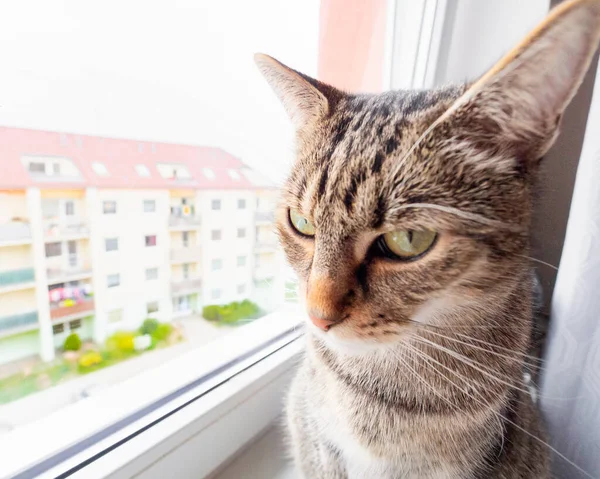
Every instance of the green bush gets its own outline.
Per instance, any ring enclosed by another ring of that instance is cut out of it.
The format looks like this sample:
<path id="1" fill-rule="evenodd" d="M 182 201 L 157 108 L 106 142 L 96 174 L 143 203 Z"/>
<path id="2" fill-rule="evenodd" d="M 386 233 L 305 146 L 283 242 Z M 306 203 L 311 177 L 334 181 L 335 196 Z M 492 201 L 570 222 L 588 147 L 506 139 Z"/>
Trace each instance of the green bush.
<path id="1" fill-rule="evenodd" d="M 145 335 L 143 334 L 148 334 L 152 335 L 156 330 L 159 326 L 159 324 L 158 320 L 154 319 L 148 318 L 143 323 L 139 330 L 140 334 Z"/>
<path id="2" fill-rule="evenodd" d="M 254 319 L 260 316 L 260 308 L 254 303 L 247 299 L 241 302 L 234 302 L 224 305 L 209 305 L 203 308 L 203 317 L 208 320 L 212 321 L 216 321 L 227 324 L 234 324 L 242 320 Z"/>
<path id="3" fill-rule="evenodd" d="M 173 326 L 168 323 L 159 323 L 156 328 L 151 335 L 154 340 L 158 342 L 167 340 L 171 334 L 173 330 Z"/>
<path id="4" fill-rule="evenodd" d="M 125 354 L 134 352 L 135 349 L 134 344 L 135 333 L 131 332 L 120 331 L 115 333 L 108 338 L 106 342 L 106 348 L 108 352 L 113 353 L 120 353 Z"/>
<path id="5" fill-rule="evenodd" d="M 63 347 L 64 351 L 79 351 L 81 348 L 82 342 L 78 334 L 76 333 L 72 333 L 65 339 Z"/>
<path id="6" fill-rule="evenodd" d="M 95 351 L 89 351 L 82 355 L 82 356 L 79 360 L 79 367 L 82 369 L 90 368 L 99 364 L 103 361 L 103 357 L 99 352 Z"/>

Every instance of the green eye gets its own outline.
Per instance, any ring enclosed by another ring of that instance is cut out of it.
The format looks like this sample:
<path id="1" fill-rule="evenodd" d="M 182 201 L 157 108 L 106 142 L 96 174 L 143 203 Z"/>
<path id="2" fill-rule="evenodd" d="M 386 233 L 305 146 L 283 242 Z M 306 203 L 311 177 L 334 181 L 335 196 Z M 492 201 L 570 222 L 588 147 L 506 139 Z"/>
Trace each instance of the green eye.
<path id="1" fill-rule="evenodd" d="M 312 222 L 303 216 L 295 209 L 290 209 L 289 214 L 290 222 L 295 229 L 303 235 L 308 236 L 315 236 L 315 228 Z"/>
<path id="2" fill-rule="evenodd" d="M 435 242 L 437 235 L 434 231 L 426 230 L 419 231 L 405 230 L 399 230 L 387 233 L 382 236 L 383 241 L 385 245 L 385 249 L 401 259 L 413 259 L 423 254 L 429 250 Z"/>

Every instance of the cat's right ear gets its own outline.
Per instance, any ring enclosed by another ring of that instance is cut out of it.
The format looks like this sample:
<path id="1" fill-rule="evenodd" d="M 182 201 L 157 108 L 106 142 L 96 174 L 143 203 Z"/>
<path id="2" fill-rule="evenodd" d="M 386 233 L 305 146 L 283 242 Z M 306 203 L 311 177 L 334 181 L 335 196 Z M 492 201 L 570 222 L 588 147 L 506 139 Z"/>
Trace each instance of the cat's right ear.
<path id="1" fill-rule="evenodd" d="M 286 66 L 268 55 L 257 53 L 254 58 L 256 64 L 263 75 L 282 103 L 287 113 L 291 119 L 297 131 L 309 128 L 329 113 L 334 98 L 338 93 L 334 88 L 317 81 Z"/>

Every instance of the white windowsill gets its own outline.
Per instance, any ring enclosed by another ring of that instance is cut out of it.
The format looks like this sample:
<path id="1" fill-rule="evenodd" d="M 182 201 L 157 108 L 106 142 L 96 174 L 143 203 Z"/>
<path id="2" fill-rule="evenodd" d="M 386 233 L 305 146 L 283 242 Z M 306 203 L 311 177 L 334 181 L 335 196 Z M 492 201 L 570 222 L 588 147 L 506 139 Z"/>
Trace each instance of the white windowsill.
<path id="1" fill-rule="evenodd" d="M 249 355 L 243 361 L 213 376 L 125 426 L 36 477 L 55 477 L 122 440 L 201 394 L 210 391 L 166 418 L 74 473 L 71 477 L 130 477 L 148 469 L 141 477 L 157 477 L 150 471 L 188 451 L 182 444 L 202 442 L 206 456 L 202 460 L 185 462 L 194 465 L 194 470 L 181 471 L 176 477 L 203 477 L 216 469 L 270 424 L 280 412 L 280 402 L 301 348 L 301 341 L 295 341 L 284 347 L 291 340 L 291 336 L 282 336 L 286 331 L 296 328 L 302 321 L 300 312 L 295 308 L 270 315 L 240 328 L 198 349 L 182 355 L 163 365 L 143 373 L 30 424 L 21 427 L 0 439 L 0 450 L 7 451 L 0 464 L 0 477 L 11 477 L 71 446 L 76 445 L 90 436 L 152 404 L 244 354 Z M 256 348 L 279 336 L 283 337 L 266 348 L 253 353 Z M 216 448 L 219 436 L 228 439 Z M 157 449 L 164 451 L 157 456 Z"/>

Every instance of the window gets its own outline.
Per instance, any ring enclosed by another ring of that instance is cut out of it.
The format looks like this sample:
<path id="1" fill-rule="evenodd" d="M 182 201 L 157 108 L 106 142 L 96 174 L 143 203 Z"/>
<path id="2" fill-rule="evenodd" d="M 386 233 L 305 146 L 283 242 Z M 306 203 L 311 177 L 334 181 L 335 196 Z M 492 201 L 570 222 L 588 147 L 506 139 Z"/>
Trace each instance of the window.
<path id="1" fill-rule="evenodd" d="M 77 320 L 70 321 L 69 324 L 69 329 L 71 330 L 75 330 L 81 328 L 82 322 L 81 324 L 81 319 L 75 319 Z"/>
<path id="2" fill-rule="evenodd" d="M 143 203 L 143 210 L 145 213 L 149 213 L 157 211 L 156 210 L 156 201 L 154 200 L 144 200 Z"/>
<path id="3" fill-rule="evenodd" d="M 215 289 L 211 290 L 211 298 L 212 300 L 216 300 L 220 298 L 222 293 L 221 289 Z"/>
<path id="4" fill-rule="evenodd" d="M 191 175 L 188 169 L 184 165 L 168 164 L 158 164 L 157 167 L 159 173 L 163 178 L 172 180 L 191 179 Z"/>
<path id="5" fill-rule="evenodd" d="M 240 181 L 241 177 L 237 170 L 229 169 L 228 172 L 229 175 L 231 179 L 232 179 L 235 181 Z"/>
<path id="6" fill-rule="evenodd" d="M 108 176 L 109 174 L 108 170 L 105 165 L 105 164 L 98 162 L 92 162 L 91 166 L 95 173 L 100 176 Z"/>
<path id="7" fill-rule="evenodd" d="M 154 280 L 158 279 L 158 268 L 154 267 L 155 268 L 147 268 L 145 271 L 146 280 Z"/>
<path id="8" fill-rule="evenodd" d="M 242 267 L 246 265 L 246 256 L 238 256 L 237 259 L 237 265 L 238 267 Z"/>
<path id="9" fill-rule="evenodd" d="M 202 171 L 205 177 L 210 180 L 214 180 L 216 177 L 215 173 L 214 172 L 211 168 L 206 168 L 206 167 L 202 169 Z"/>
<path id="10" fill-rule="evenodd" d="M 218 258 L 219 259 L 213 259 L 211 262 L 211 269 L 214 271 L 222 269 L 223 264 L 222 259 Z"/>
<path id="11" fill-rule="evenodd" d="M 41 162 L 33 162 L 33 161 L 28 164 L 28 171 L 32 173 L 45 173 L 46 169 L 45 168 L 45 163 Z"/>
<path id="12" fill-rule="evenodd" d="M 119 323 L 122 321 L 123 317 L 123 309 L 117 309 L 108 312 L 108 322 L 111 323 Z"/>
<path id="13" fill-rule="evenodd" d="M 74 202 L 69 200 L 65 202 L 65 215 L 68 216 L 73 216 L 75 207 Z"/>
<path id="14" fill-rule="evenodd" d="M 106 214 L 116 214 L 117 210 L 117 205 L 116 201 L 112 200 L 106 200 L 108 201 L 103 201 L 103 213 Z"/>
<path id="15" fill-rule="evenodd" d="M 159 312 L 159 303 L 158 301 L 155 301 L 147 303 L 147 314 L 151 314 Z"/>
<path id="16" fill-rule="evenodd" d="M 150 172 L 146 165 L 141 164 L 137 164 L 135 167 L 135 169 L 137 173 L 140 177 L 150 177 Z"/>
<path id="17" fill-rule="evenodd" d="M 107 276 L 107 287 L 109 288 L 118 287 L 120 284 L 120 274 L 111 274 Z"/>
<path id="18" fill-rule="evenodd" d="M 156 246 L 157 242 L 157 236 L 155 235 L 146 235 L 145 238 L 145 246 L 148 247 L 152 247 Z"/>
<path id="19" fill-rule="evenodd" d="M 211 203 L 211 209 L 214 210 L 220 210 L 221 208 L 221 200 L 219 199 L 213 199 Z"/>
<path id="20" fill-rule="evenodd" d="M 191 264 L 186 263 L 182 265 L 182 273 L 183 279 L 189 279 L 190 265 Z"/>
<path id="21" fill-rule="evenodd" d="M 245 238 L 246 236 L 246 229 L 244 228 L 238 228 L 237 231 L 237 238 Z"/>
<path id="22" fill-rule="evenodd" d="M 221 240 L 221 230 L 212 230 L 211 233 L 211 240 Z"/>
<path id="23" fill-rule="evenodd" d="M 113 251 L 117 251 L 119 248 L 119 242 L 118 238 L 106 238 L 105 241 L 105 251 L 108 252 Z"/>
<path id="24" fill-rule="evenodd" d="M 246 286 L 245 284 L 241 284 L 237 286 L 237 294 L 244 294 L 246 290 Z"/>
<path id="25" fill-rule="evenodd" d="M 237 204 L 238 209 L 246 209 L 246 199 L 238 199 Z"/>
<path id="26" fill-rule="evenodd" d="M 182 231 L 182 243 L 184 247 L 188 247 L 189 245 L 189 233 L 188 231 L 184 231 L 183 233 Z"/>
<path id="27" fill-rule="evenodd" d="M 56 335 L 63 333 L 65 329 L 64 327 L 64 323 L 60 323 L 62 324 L 54 324 L 52 327 L 53 334 Z"/>
<path id="28" fill-rule="evenodd" d="M 55 243 L 46 243 L 45 248 L 45 256 L 49 258 L 52 257 L 61 256 L 62 252 L 62 243 L 58 242 L 53 242 Z"/>

